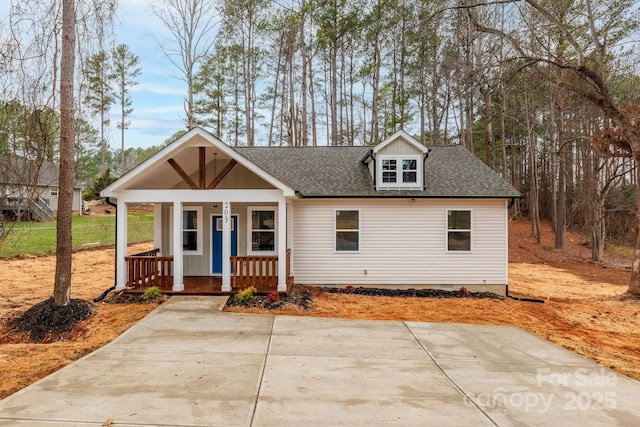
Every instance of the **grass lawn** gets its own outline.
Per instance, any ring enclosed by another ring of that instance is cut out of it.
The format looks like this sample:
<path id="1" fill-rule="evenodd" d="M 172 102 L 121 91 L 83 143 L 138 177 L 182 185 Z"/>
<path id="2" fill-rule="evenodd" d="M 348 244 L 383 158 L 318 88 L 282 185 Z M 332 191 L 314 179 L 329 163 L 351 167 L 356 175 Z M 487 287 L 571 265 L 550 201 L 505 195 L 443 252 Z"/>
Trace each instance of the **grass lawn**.
<path id="1" fill-rule="evenodd" d="M 27 222 L 5 223 L 5 232 L 0 241 L 0 257 L 12 257 L 18 255 L 37 255 L 55 252 L 56 248 L 56 225 L 55 220 L 50 222 Z M 101 216 L 90 216 L 73 216 L 73 223 L 72 239 L 74 249 L 86 246 L 93 246 L 115 244 L 115 215 Z M 128 242 L 130 243 L 153 240 L 153 214 L 148 212 L 128 212 Z"/>

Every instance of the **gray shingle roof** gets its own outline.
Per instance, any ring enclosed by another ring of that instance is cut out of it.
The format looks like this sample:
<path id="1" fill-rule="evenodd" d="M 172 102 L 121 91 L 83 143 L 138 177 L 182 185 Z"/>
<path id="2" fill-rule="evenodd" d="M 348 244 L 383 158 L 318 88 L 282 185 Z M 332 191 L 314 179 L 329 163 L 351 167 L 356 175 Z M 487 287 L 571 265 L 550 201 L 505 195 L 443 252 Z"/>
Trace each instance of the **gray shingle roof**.
<path id="1" fill-rule="evenodd" d="M 0 185 L 34 185 L 44 187 L 57 187 L 59 184 L 59 166 L 52 162 L 44 161 L 40 163 L 23 157 L 5 154 L 0 156 Z M 76 181 L 74 185 L 76 189 L 84 187 L 82 183 Z"/>
<path id="2" fill-rule="evenodd" d="M 239 147 L 234 149 L 240 154 L 305 197 L 417 197 L 504 198 L 521 197 L 520 193 L 466 149 L 461 146 L 434 146 L 425 163 L 426 190 L 387 190 L 375 191 L 373 181 L 367 166 L 361 162 L 371 147 L 359 146 L 321 147 Z"/>

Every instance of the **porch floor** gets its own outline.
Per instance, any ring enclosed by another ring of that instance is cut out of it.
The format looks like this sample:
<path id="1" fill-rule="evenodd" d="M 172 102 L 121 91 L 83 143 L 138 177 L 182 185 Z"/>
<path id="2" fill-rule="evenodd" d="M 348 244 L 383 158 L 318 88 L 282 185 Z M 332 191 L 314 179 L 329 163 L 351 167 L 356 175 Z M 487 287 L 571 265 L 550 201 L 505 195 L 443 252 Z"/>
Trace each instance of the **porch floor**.
<path id="1" fill-rule="evenodd" d="M 183 276 L 184 286 L 184 291 L 173 291 L 171 286 L 165 287 L 160 287 L 162 293 L 169 295 L 231 295 L 236 293 L 240 290 L 234 290 L 227 292 L 222 292 L 222 281 L 221 277 L 213 276 Z M 257 294 L 267 294 L 276 289 L 271 285 L 270 287 L 257 287 Z M 139 294 L 143 293 L 146 288 L 140 287 L 127 290 L 128 293 Z M 293 284 L 293 277 L 289 277 L 286 293 L 290 291 Z"/>

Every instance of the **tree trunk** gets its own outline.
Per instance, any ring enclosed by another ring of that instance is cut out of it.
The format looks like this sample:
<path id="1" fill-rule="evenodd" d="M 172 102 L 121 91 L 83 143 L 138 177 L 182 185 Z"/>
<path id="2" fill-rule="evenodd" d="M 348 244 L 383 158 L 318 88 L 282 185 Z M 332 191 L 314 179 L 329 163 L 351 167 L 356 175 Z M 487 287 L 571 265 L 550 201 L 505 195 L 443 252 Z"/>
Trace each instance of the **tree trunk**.
<path id="1" fill-rule="evenodd" d="M 373 144 L 380 142 L 379 129 L 378 106 L 380 79 L 380 68 L 381 64 L 380 55 L 381 57 L 379 38 L 378 34 L 376 32 L 376 37 L 374 41 L 374 47 L 373 52 L 374 56 L 372 60 L 374 64 L 372 76 L 372 87 L 371 110 L 371 130 L 370 139 Z"/>
<path id="2" fill-rule="evenodd" d="M 316 115 L 315 94 L 314 83 L 313 62 L 313 58 L 311 54 L 307 62 L 309 69 L 309 86 L 308 84 L 309 92 L 309 96 L 311 104 L 311 131 L 312 145 L 316 147 L 318 142 L 317 139 Z"/>
<path id="3" fill-rule="evenodd" d="M 493 168 L 493 150 L 494 142 L 492 122 L 493 109 L 493 105 L 491 97 L 491 92 L 488 87 L 484 89 L 485 107 L 484 116 L 485 122 L 485 145 L 486 153 L 485 162 L 489 167 Z"/>
<path id="4" fill-rule="evenodd" d="M 532 236 L 536 239 L 537 243 L 541 243 L 540 219 L 539 210 L 538 185 L 537 157 L 536 152 L 536 139 L 533 128 L 534 124 L 534 118 L 529 110 L 529 102 L 526 93 L 524 101 L 528 136 L 528 141 L 527 148 L 529 168 L 529 214 L 531 219 L 532 229 Z"/>
<path id="5" fill-rule="evenodd" d="M 564 142 L 564 112 L 562 106 L 558 105 L 556 118 L 557 122 L 555 133 L 556 133 L 558 152 L 558 168 L 557 187 L 555 229 L 555 249 L 564 249 L 566 206 L 566 177 L 567 155 Z"/>
<path id="6" fill-rule="evenodd" d="M 636 202 L 637 203 L 636 210 L 636 225 L 637 231 L 634 259 L 632 263 L 631 274 L 629 285 L 629 287 L 626 293 L 633 295 L 640 295 L 640 196 L 638 196 Z M 635 167 L 636 171 L 640 163 L 640 151 L 634 150 Z"/>
<path id="7" fill-rule="evenodd" d="M 307 74 L 307 61 L 308 59 L 306 41 L 305 43 L 304 20 L 301 19 L 299 31 L 300 42 L 300 51 L 302 64 L 301 65 L 301 110 L 300 135 L 301 133 L 300 145 L 307 146 L 308 144 L 308 126 L 307 119 L 308 121 L 307 100 L 308 89 Z M 302 8 L 306 7 L 303 1 Z"/>
<path id="8" fill-rule="evenodd" d="M 56 306 L 66 306 L 70 303 L 72 259 L 72 207 L 75 169 L 74 164 L 74 149 L 75 133 L 74 110 L 74 78 L 75 56 L 75 28 L 76 24 L 74 0 L 63 0 L 62 27 L 61 69 L 60 82 L 60 118 L 61 122 L 60 135 L 60 162 L 57 222 L 56 265 L 54 291 L 54 299 Z"/>
<path id="9" fill-rule="evenodd" d="M 604 200 L 597 200 L 597 206 L 593 209 L 592 238 L 592 261 L 597 262 L 601 262 L 603 258 L 604 243 L 606 234 L 605 231 L 604 206 Z"/>

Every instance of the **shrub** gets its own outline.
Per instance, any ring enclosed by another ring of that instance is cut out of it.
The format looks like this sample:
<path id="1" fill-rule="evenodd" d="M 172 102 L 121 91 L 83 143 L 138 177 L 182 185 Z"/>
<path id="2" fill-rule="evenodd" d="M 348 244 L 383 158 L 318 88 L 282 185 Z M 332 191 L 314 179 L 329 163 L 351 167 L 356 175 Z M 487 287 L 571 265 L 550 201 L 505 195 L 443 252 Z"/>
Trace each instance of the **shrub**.
<path id="1" fill-rule="evenodd" d="M 273 302 L 278 302 L 280 299 L 280 295 L 278 291 L 273 291 L 267 295 L 267 297 L 268 301 Z"/>
<path id="2" fill-rule="evenodd" d="M 146 302 L 153 301 L 159 298 L 162 294 L 159 288 L 155 286 L 147 288 L 141 296 L 141 300 Z"/>
<path id="3" fill-rule="evenodd" d="M 246 305 L 250 303 L 255 299 L 257 291 L 255 287 L 251 286 L 244 289 L 239 292 L 235 295 L 235 302 L 240 305 Z"/>
<path id="4" fill-rule="evenodd" d="M 343 292 L 348 294 L 356 292 L 355 291 L 355 287 L 351 285 L 349 285 L 344 288 Z"/>
<path id="5" fill-rule="evenodd" d="M 469 291 L 465 288 L 467 287 L 462 286 L 458 291 L 461 296 L 465 297 L 469 295 Z"/>

